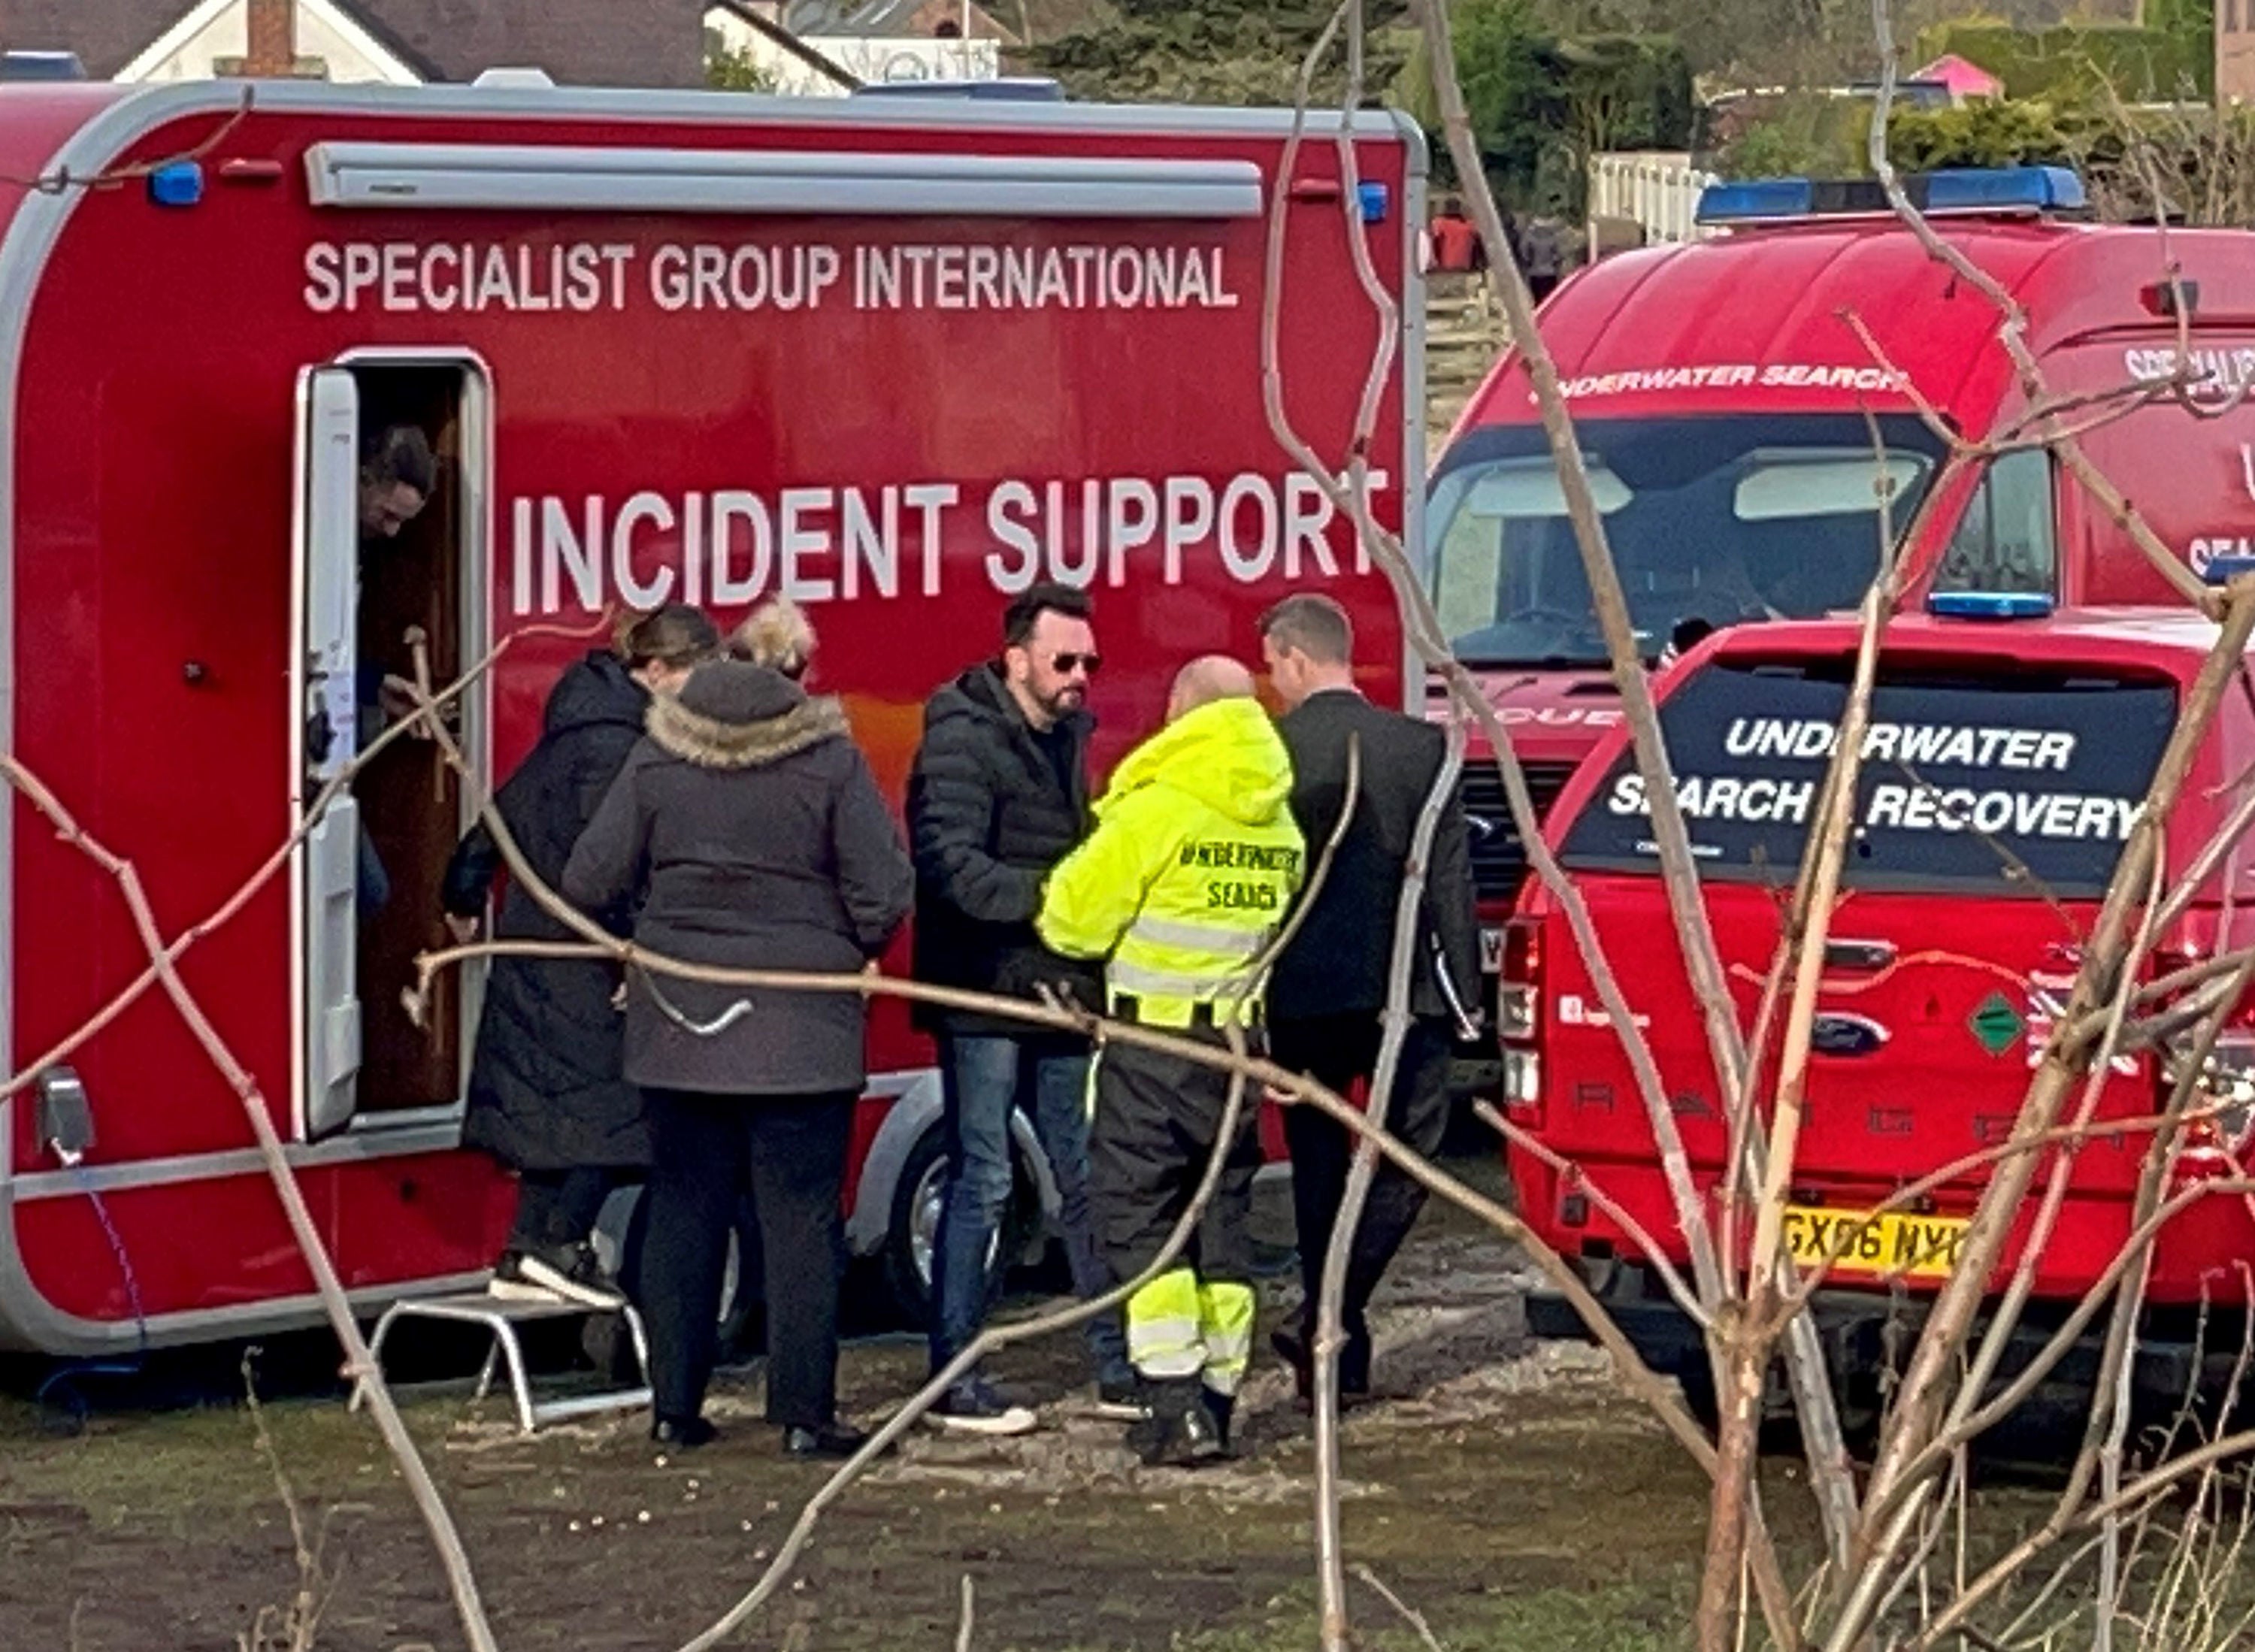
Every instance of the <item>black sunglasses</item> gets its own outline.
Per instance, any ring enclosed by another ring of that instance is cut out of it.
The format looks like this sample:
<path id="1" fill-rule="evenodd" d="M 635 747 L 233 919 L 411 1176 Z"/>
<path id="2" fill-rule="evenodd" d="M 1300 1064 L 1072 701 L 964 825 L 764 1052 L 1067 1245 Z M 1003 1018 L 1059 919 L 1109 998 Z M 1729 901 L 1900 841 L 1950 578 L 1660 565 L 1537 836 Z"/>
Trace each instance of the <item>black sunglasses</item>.
<path id="1" fill-rule="evenodd" d="M 1101 656 L 1093 651 L 1085 652 L 1064 651 L 1053 656 L 1052 667 L 1061 672 L 1069 673 L 1082 667 L 1091 677 L 1097 673 L 1101 664 Z"/>

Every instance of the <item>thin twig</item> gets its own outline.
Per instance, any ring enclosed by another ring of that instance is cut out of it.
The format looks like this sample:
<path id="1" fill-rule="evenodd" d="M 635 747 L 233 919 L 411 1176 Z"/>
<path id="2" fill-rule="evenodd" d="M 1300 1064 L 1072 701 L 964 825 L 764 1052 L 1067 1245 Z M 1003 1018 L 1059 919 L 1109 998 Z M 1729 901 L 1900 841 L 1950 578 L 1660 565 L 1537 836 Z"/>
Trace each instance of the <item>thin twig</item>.
<path id="1" fill-rule="evenodd" d="M 1380 1579 L 1369 1565 L 1357 1562 L 1352 1569 L 1353 1574 L 1379 1594 L 1411 1628 L 1429 1652 L 1445 1652 L 1445 1648 L 1434 1633 L 1423 1614 L 1410 1606 Z"/>

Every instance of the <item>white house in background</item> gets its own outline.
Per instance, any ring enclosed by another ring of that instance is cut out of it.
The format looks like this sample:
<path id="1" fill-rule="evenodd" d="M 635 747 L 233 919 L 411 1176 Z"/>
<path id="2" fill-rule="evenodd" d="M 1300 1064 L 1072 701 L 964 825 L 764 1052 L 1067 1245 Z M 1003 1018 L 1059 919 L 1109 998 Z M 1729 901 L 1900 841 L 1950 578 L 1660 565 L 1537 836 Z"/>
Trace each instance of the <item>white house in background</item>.
<path id="1" fill-rule="evenodd" d="M 705 15 L 708 47 L 744 55 L 774 78 L 778 90 L 791 95 L 840 95 L 860 82 L 1000 79 L 1002 47 L 1015 39 L 980 7 L 957 0 L 713 0 Z"/>
<path id="2" fill-rule="evenodd" d="M 185 11 L 111 78 L 125 82 L 154 82 L 207 79 L 242 73 L 251 56 L 251 30 L 255 0 L 203 0 Z M 425 79 L 362 20 L 334 0 L 295 0 L 293 13 L 295 60 L 320 77 L 338 83 L 422 84 Z"/>
<path id="3" fill-rule="evenodd" d="M 284 76 L 398 85 L 473 81 L 488 68 L 537 67 L 560 84 L 689 88 L 704 84 L 702 0 L 517 0 L 516 4 L 462 0 L 0 0 L 0 51 L 73 53 L 92 79 L 163 82 L 225 75 Z"/>

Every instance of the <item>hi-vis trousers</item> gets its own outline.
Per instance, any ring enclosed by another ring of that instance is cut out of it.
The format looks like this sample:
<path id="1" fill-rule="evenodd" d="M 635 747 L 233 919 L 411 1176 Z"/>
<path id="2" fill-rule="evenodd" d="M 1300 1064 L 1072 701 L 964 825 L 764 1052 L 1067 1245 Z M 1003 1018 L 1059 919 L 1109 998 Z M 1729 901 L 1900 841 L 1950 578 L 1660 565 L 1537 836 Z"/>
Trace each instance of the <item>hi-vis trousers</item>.
<path id="1" fill-rule="evenodd" d="M 1194 1196 L 1213 1150 L 1228 1092 L 1228 1075 L 1181 1058 L 1116 1043 L 1105 1046 L 1097 1058 L 1090 1152 L 1090 1207 L 1098 1245 L 1117 1283 L 1135 1277 L 1151 1264 Z M 1257 1090 L 1249 1090 L 1219 1185 L 1178 1263 L 1131 1296 L 1126 1308 L 1128 1358 L 1145 1381 L 1198 1379 L 1220 1396 L 1235 1395 L 1249 1363 L 1255 1309 L 1248 1227 L 1253 1178 L 1261 1159 L 1256 1124 Z M 1221 1035 L 1200 1027 L 1185 1035 L 1221 1044 Z"/>

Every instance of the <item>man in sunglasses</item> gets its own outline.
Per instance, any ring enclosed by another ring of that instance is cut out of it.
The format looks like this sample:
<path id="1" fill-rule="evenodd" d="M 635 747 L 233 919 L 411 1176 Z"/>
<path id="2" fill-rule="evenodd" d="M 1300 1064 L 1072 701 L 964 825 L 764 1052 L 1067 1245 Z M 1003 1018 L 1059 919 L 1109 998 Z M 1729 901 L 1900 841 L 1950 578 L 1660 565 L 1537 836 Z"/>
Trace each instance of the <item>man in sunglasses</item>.
<path id="1" fill-rule="evenodd" d="M 1050 872 L 1089 831 L 1086 692 L 1099 663 L 1087 594 L 1073 587 L 1042 583 L 1015 598 L 1004 611 L 1001 653 L 938 688 L 926 706 L 924 732 L 909 780 L 907 812 L 918 882 L 914 927 L 917 978 L 985 992 L 1031 998 L 1046 987 L 1093 1009 L 1104 1003 L 1101 968 L 1064 959 L 1043 946 L 1033 924 Z M 1010 1121 L 1018 1109 L 1032 1121 L 1053 1172 L 1075 1288 L 1088 1297 L 1111 1283 L 1092 1241 L 1087 1206 L 1086 1041 L 969 1012 L 924 1008 L 918 1019 L 939 1041 L 946 1125 L 947 1174 L 932 1261 L 931 1357 L 935 1374 L 978 1335 L 1008 1259 L 995 1244 L 1014 1192 Z M 966 1432 L 1016 1434 L 1036 1426 L 1032 1411 L 1008 1402 L 975 1370 L 956 1383 L 932 1414 L 939 1426 Z M 1118 1315 L 1092 1320 L 1088 1339 L 1102 1405 L 1120 1412 L 1133 1407 L 1137 1390 Z"/>

